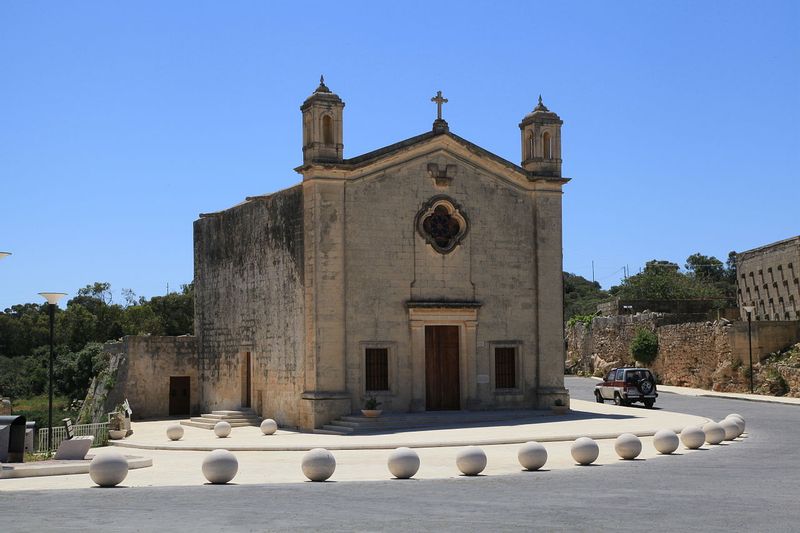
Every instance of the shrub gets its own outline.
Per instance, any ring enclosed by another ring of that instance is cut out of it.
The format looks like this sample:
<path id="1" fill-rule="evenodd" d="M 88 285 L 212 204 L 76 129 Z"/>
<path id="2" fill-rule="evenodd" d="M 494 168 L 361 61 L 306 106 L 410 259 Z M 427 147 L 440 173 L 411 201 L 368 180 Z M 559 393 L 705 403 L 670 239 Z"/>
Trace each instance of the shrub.
<path id="1" fill-rule="evenodd" d="M 648 330 L 642 329 L 638 329 L 631 344 L 630 351 L 635 360 L 644 365 L 648 365 L 655 361 L 658 351 L 658 339 L 656 334 Z"/>
<path id="2" fill-rule="evenodd" d="M 570 318 L 567 323 L 567 327 L 571 327 L 578 323 L 582 323 L 587 327 L 591 326 L 592 321 L 595 315 L 577 315 Z"/>

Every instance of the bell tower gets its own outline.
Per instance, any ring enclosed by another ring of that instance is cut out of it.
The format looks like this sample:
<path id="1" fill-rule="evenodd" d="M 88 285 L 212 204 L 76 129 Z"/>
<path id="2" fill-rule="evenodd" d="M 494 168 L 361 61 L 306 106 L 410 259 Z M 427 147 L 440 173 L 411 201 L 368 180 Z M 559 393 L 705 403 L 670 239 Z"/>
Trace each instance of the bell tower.
<path id="1" fill-rule="evenodd" d="M 345 105 L 343 101 L 325 85 L 323 76 L 321 76 L 319 85 L 312 95 L 305 100 L 301 108 L 303 119 L 303 163 L 308 164 L 316 161 L 323 162 L 343 162 L 343 109 Z"/>
<path id="2" fill-rule="evenodd" d="M 557 114 L 550 111 L 543 103 L 540 95 L 536 106 L 533 111 L 525 116 L 519 126 L 521 130 L 522 160 L 521 166 L 535 175 L 545 177 L 561 177 L 561 126 L 563 122 Z"/>

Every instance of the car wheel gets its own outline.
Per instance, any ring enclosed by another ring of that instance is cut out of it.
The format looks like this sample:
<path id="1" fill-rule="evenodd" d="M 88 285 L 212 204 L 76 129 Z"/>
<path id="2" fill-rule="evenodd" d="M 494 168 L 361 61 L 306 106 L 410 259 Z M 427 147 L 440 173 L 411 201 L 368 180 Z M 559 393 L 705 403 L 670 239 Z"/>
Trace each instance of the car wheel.
<path id="1" fill-rule="evenodd" d="M 645 407 L 648 408 L 648 409 L 653 407 L 655 402 L 655 400 L 651 399 L 645 399 L 644 402 Z"/>
<path id="2" fill-rule="evenodd" d="M 596 402 L 599 403 L 604 403 L 604 400 L 600 392 L 599 391 L 595 391 Z"/>
<path id="3" fill-rule="evenodd" d="M 614 403 L 619 406 L 624 405 L 624 402 L 619 393 L 615 392 L 614 395 Z"/>
<path id="4" fill-rule="evenodd" d="M 642 394 L 647 395 L 652 393 L 654 386 L 653 382 L 648 379 L 643 379 L 638 382 L 637 387 Z"/>

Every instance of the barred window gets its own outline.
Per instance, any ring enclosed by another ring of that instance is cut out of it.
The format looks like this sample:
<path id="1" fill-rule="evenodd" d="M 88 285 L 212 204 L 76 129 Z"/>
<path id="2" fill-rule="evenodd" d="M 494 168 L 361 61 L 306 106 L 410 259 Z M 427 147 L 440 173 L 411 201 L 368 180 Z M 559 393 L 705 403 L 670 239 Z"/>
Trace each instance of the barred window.
<path id="1" fill-rule="evenodd" d="M 495 347 L 495 387 L 498 389 L 511 389 L 517 387 L 516 366 L 516 347 Z"/>
<path id="2" fill-rule="evenodd" d="M 388 348 L 365 348 L 365 389 L 368 391 L 384 391 L 389 390 L 389 379 Z"/>

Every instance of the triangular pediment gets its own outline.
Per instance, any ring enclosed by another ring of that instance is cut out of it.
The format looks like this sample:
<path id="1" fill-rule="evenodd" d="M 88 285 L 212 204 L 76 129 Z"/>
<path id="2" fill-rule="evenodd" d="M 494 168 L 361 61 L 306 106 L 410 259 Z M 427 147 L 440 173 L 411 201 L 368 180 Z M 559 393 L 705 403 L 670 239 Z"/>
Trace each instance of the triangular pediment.
<path id="1" fill-rule="evenodd" d="M 367 179 L 371 176 L 384 173 L 394 167 L 400 166 L 419 159 L 451 159 L 457 164 L 466 164 L 479 169 L 485 173 L 507 183 L 513 184 L 524 189 L 531 189 L 544 182 L 562 184 L 569 180 L 562 178 L 544 178 L 533 175 L 521 167 L 475 144 L 449 132 L 440 133 L 429 132 L 338 163 L 317 162 L 295 169 L 308 177 L 328 176 L 353 180 Z"/>

